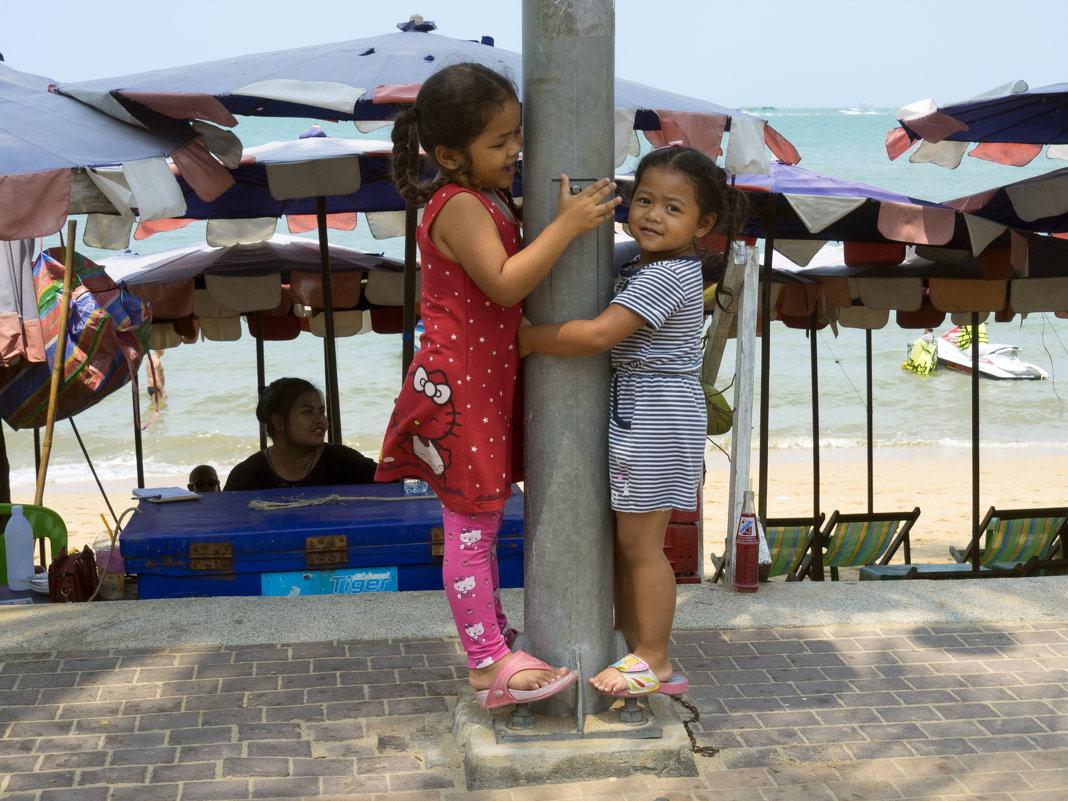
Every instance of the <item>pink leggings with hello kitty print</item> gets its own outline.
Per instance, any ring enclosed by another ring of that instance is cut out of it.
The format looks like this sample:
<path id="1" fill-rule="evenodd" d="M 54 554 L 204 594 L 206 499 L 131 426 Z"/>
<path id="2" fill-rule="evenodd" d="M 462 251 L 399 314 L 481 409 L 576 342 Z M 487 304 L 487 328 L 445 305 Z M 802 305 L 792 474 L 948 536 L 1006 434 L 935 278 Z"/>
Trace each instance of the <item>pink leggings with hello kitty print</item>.
<path id="1" fill-rule="evenodd" d="M 464 514 L 443 508 L 444 540 L 443 582 L 461 642 L 467 654 L 469 669 L 486 667 L 511 653 L 505 638 L 509 636 L 508 623 L 500 601 L 496 540 L 503 517 L 503 511 L 474 514 Z"/>

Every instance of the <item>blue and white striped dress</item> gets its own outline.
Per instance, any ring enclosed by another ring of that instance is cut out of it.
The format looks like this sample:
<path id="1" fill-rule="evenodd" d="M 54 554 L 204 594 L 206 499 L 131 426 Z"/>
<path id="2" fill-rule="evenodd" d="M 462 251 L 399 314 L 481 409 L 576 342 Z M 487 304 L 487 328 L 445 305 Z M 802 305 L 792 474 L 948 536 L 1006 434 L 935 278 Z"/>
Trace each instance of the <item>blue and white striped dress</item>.
<path id="1" fill-rule="evenodd" d="M 609 431 L 609 460 L 611 503 L 613 510 L 639 513 L 671 508 L 695 510 L 699 485 L 702 477 L 706 427 L 706 411 L 699 376 L 701 361 L 700 338 L 704 320 L 701 265 L 696 258 L 653 262 L 639 269 L 636 260 L 621 266 L 612 302 L 626 307 L 645 319 L 647 323 L 612 349 L 613 377 Z"/>

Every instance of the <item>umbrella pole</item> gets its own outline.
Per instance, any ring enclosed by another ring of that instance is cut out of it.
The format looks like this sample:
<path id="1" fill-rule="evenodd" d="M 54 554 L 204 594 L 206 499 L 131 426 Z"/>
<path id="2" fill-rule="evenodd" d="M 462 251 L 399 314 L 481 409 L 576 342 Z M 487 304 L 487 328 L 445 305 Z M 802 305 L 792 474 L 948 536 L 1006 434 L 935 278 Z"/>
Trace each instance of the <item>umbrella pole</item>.
<path id="1" fill-rule="evenodd" d="M 820 511 L 820 467 L 819 444 L 819 418 L 817 344 L 816 340 L 818 320 L 818 310 L 814 310 L 811 316 L 810 329 L 810 351 L 811 373 L 812 404 L 813 450 L 813 517 L 818 518 Z M 822 549 L 817 547 L 813 549 L 812 570 L 811 579 L 823 581 L 823 574 Z"/>
<path id="2" fill-rule="evenodd" d="M 866 412 L 867 434 L 867 507 L 869 514 L 873 514 L 873 484 L 874 480 L 873 459 L 873 409 L 872 350 L 872 333 L 870 329 L 865 329 L 866 341 L 867 383 L 866 389 L 867 395 L 867 407 Z"/>
<path id="3" fill-rule="evenodd" d="M 973 523 L 972 527 L 973 537 L 972 549 L 973 559 L 973 572 L 979 572 L 980 548 L 979 516 L 980 506 L 980 457 L 979 434 L 979 361 L 978 312 L 972 312 L 971 321 L 972 380 L 971 385 L 972 436 L 972 503 Z"/>
<path id="4" fill-rule="evenodd" d="M 330 271 L 328 238 L 326 220 L 326 196 L 317 196 L 316 201 L 316 212 L 318 228 L 324 309 L 326 334 L 324 342 L 327 386 L 327 403 L 329 411 L 329 422 L 330 442 L 336 444 L 341 443 L 340 407 L 337 368 L 334 311 L 332 299 L 332 287 Z"/>
<path id="5" fill-rule="evenodd" d="M 415 299 L 417 210 L 412 204 L 407 203 L 405 213 L 405 247 L 402 319 L 402 381 L 414 357 Z"/>
<path id="6" fill-rule="evenodd" d="M 143 448 L 139 396 L 139 382 L 135 373 L 130 385 L 132 393 L 132 409 L 135 451 L 135 457 L 137 481 L 138 488 L 144 488 Z"/>
<path id="7" fill-rule="evenodd" d="M 257 399 L 261 396 L 266 386 L 265 373 L 263 311 L 255 311 L 256 341 Z M 265 424 L 259 423 L 260 450 L 267 450 L 267 436 Z"/>
<path id="8" fill-rule="evenodd" d="M 73 220 L 68 220 L 67 235 L 64 263 L 64 276 L 62 296 L 56 341 L 56 346 L 51 380 L 44 439 L 38 473 L 34 504 L 38 506 L 42 504 L 53 433 L 59 389 L 65 366 L 66 329 L 70 306 L 75 234 L 77 223 Z"/>

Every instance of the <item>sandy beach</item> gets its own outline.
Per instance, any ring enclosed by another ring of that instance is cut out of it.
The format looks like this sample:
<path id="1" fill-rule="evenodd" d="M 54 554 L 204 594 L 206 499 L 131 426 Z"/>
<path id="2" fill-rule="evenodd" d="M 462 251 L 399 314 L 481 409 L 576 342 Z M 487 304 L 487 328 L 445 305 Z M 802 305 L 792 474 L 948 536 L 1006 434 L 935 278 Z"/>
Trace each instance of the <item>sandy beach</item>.
<path id="1" fill-rule="evenodd" d="M 874 463 L 874 511 L 907 511 L 918 505 L 922 513 L 911 534 L 913 563 L 935 563 L 948 561 L 948 546 L 963 544 L 969 536 L 972 516 L 971 457 L 961 450 L 937 452 L 930 448 L 896 448 L 876 451 Z M 1068 459 L 1054 450 L 1026 454 L 1002 450 L 984 449 L 981 465 L 981 514 L 991 505 L 1010 508 L 1064 505 L 1068 474 Z M 773 452 L 769 468 L 768 513 L 774 517 L 810 514 L 813 506 L 813 473 L 811 452 Z M 828 451 L 821 453 L 820 506 L 823 511 L 867 511 L 867 468 L 864 452 Z M 101 513 L 113 524 L 106 504 L 93 484 L 56 486 L 46 486 L 44 503 L 60 512 L 68 526 L 70 543 L 77 546 L 93 542 L 105 529 Z M 704 497 L 705 553 L 721 553 L 727 528 L 726 500 L 729 482 L 729 460 L 720 451 L 709 451 Z M 111 506 L 118 515 L 134 504 L 124 485 L 105 481 Z M 33 486 L 12 486 L 13 501 L 33 502 Z M 186 476 L 149 479 L 149 485 L 185 485 Z M 754 487 L 757 473 L 757 458 L 754 452 L 751 464 Z M 706 558 L 705 573 L 711 575 L 710 561 Z"/>

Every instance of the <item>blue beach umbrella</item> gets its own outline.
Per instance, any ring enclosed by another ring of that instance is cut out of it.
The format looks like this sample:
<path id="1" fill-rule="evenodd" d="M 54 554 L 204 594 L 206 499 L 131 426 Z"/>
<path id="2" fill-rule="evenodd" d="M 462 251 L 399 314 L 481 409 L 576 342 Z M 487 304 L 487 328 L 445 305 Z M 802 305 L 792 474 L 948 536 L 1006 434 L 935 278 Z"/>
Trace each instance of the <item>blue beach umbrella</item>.
<path id="1" fill-rule="evenodd" d="M 312 118 L 356 121 L 362 130 L 373 130 L 413 101 L 420 85 L 433 73 L 451 63 L 468 61 L 482 64 L 511 78 L 522 89 L 522 55 L 494 47 L 491 36 L 475 41 L 435 35 L 436 24 L 414 15 L 410 21 L 398 24 L 399 32 L 334 43 L 230 58 L 124 76 L 61 84 L 57 89 L 122 118 L 143 114 L 146 109 L 183 119 L 199 119 L 230 127 L 238 123 L 234 115 Z M 761 119 L 705 100 L 689 97 L 617 78 L 614 89 L 615 107 L 633 112 L 623 125 L 659 136 L 688 139 L 701 149 L 717 151 L 723 131 L 732 131 L 726 156 L 730 162 L 732 148 L 737 148 L 742 162 L 761 157 L 765 142 L 783 161 L 797 162 L 797 150 Z"/>
<path id="2" fill-rule="evenodd" d="M 1068 167 L 980 192 L 945 202 L 945 205 L 999 224 L 1017 229 L 1039 233 L 1060 234 L 1068 232 Z"/>
<path id="3" fill-rule="evenodd" d="M 1047 157 L 1068 159 L 1068 82 L 1032 89 L 1023 81 L 1016 81 L 964 101 L 940 106 L 930 99 L 911 104 L 898 111 L 899 127 L 887 133 L 886 148 L 892 161 L 919 141 L 922 145 L 909 157 L 912 162 L 931 162 L 954 169 L 972 143 L 979 143 L 967 154 L 973 157 L 1018 166 L 1029 163 L 1047 146 Z"/>
<path id="4" fill-rule="evenodd" d="M 122 122 L 78 101 L 49 91 L 54 84 L 49 78 L 25 73 L 0 62 L 0 240 L 18 240 L 50 235 L 60 230 L 68 214 L 95 212 L 114 214 L 122 210 L 90 180 L 89 169 L 138 161 L 137 174 L 155 180 L 170 175 L 164 159 L 185 160 L 195 158 L 219 179 L 221 170 L 190 123 L 156 116 L 150 126 Z M 203 182 L 197 181 L 198 189 L 203 190 Z"/>

